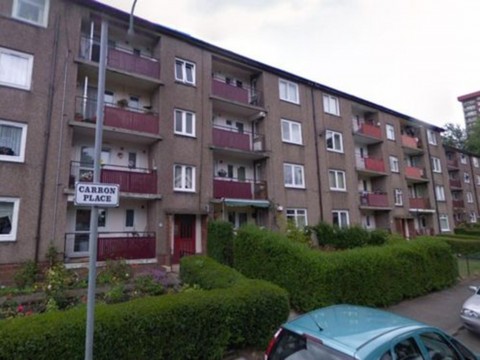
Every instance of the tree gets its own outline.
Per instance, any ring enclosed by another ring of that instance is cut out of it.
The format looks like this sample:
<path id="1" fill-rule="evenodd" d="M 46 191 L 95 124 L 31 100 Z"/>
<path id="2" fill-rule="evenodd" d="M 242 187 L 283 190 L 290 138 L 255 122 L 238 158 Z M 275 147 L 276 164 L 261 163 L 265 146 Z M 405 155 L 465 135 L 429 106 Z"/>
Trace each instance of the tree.
<path id="1" fill-rule="evenodd" d="M 445 131 L 442 134 L 442 140 L 443 144 L 462 150 L 466 150 L 467 137 L 467 133 L 465 129 L 460 126 L 461 125 L 451 123 L 447 123 L 444 127 Z M 479 140 L 479 146 L 480 144 L 480 137 Z"/>

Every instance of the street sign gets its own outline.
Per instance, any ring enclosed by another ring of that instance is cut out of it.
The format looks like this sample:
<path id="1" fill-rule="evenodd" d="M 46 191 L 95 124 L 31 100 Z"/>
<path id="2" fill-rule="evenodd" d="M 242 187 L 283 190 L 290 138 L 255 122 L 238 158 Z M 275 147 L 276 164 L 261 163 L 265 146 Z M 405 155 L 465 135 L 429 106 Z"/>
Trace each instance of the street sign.
<path id="1" fill-rule="evenodd" d="M 88 206 L 111 207 L 119 207 L 119 184 L 88 183 L 77 182 L 75 186 L 75 193 L 74 202 L 76 206 Z"/>

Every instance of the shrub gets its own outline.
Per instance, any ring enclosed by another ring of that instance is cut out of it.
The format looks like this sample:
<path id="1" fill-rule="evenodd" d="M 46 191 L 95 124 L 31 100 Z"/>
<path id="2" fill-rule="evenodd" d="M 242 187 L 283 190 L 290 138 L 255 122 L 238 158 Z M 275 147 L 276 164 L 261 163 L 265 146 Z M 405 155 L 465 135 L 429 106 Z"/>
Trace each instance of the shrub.
<path id="1" fill-rule="evenodd" d="M 163 294 L 165 291 L 164 285 L 162 284 L 160 279 L 155 278 L 153 274 L 148 274 L 144 275 L 140 275 L 135 278 L 134 283 L 135 286 L 134 290 L 140 295 L 152 295 L 154 296 Z"/>
<path id="2" fill-rule="evenodd" d="M 234 239 L 233 227 L 231 223 L 224 221 L 212 221 L 208 223 L 207 253 L 209 256 L 219 262 L 219 263 L 231 266 L 233 261 L 233 237 Z"/>
<path id="3" fill-rule="evenodd" d="M 22 289 L 29 286 L 33 286 L 36 281 L 38 273 L 38 266 L 34 261 L 30 260 L 23 264 L 19 270 L 15 273 L 14 278 L 15 283 L 18 287 Z"/>
<path id="4" fill-rule="evenodd" d="M 110 260 L 110 259 L 106 261 L 105 268 L 98 274 L 97 279 L 98 284 L 115 284 L 122 283 L 126 281 L 130 278 L 132 274 L 132 270 L 130 266 L 123 260 Z"/>
<path id="5" fill-rule="evenodd" d="M 319 246 L 331 245 L 333 240 L 336 235 L 333 226 L 328 223 L 324 222 L 321 222 L 315 226 L 311 227 L 312 231 L 315 233 L 318 243 Z"/>

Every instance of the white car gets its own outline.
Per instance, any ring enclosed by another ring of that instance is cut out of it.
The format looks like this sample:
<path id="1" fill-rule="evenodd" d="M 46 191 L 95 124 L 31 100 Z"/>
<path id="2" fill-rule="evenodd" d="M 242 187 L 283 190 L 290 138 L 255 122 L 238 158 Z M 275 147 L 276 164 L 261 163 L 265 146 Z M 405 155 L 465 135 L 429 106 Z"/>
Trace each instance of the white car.
<path id="1" fill-rule="evenodd" d="M 460 315 L 463 323 L 467 329 L 480 334 L 480 287 L 474 286 L 469 286 L 469 290 L 470 289 L 476 293 L 468 298 L 465 302 L 462 307 L 461 313 Z"/>

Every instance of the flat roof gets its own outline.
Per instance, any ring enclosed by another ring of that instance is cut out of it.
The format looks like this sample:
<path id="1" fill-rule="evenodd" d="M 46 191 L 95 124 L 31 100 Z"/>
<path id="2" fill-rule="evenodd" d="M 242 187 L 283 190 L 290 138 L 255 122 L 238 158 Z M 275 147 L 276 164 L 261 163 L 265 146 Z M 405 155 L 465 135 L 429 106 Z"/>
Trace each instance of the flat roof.
<path id="1" fill-rule="evenodd" d="M 480 97 L 480 91 L 479 91 L 464 95 L 458 97 L 457 100 L 461 102 L 467 101 L 471 99 L 476 99 L 474 98 Z"/>

